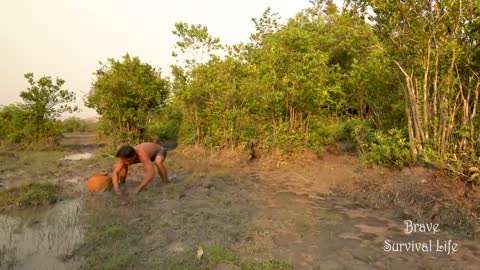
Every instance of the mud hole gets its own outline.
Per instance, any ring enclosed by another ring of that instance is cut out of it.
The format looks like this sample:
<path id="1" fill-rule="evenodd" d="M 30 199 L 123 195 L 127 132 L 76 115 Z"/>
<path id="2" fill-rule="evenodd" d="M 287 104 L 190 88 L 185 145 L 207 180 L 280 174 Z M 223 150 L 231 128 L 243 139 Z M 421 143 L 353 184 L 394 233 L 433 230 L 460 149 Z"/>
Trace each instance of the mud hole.
<path id="1" fill-rule="evenodd" d="M 169 153 L 166 164 L 172 183 L 163 186 L 158 175 L 143 193 L 135 195 L 131 193 L 143 176 L 142 165 L 131 166 L 126 184 L 127 192 L 125 197 L 119 198 L 108 192 L 100 194 L 87 194 L 84 181 L 94 172 L 110 170 L 114 160 L 110 157 L 96 153 L 91 159 L 75 161 L 59 160 L 64 156 L 82 152 L 84 148 L 43 157 L 43 166 L 39 167 L 22 153 L 4 156 L 1 169 L 9 168 L 9 176 L 2 178 L 6 186 L 14 186 L 16 181 L 23 182 L 32 178 L 61 184 L 66 192 L 64 200 L 51 207 L 5 213 L 1 213 L 0 250 L 0 269 L 270 269 L 477 269 L 480 264 L 480 241 L 467 237 L 448 227 L 440 227 L 440 233 L 424 233 L 404 234 L 404 219 L 400 218 L 393 209 L 369 210 L 344 197 L 336 196 L 331 189 L 339 184 L 356 185 L 354 180 L 382 175 L 388 177 L 388 170 L 364 168 L 354 157 L 346 155 L 326 155 L 320 160 L 303 162 L 301 166 L 289 162 L 271 163 L 254 162 L 233 167 L 223 167 L 209 163 L 207 159 L 180 150 Z M 449 255 L 439 252 L 385 252 L 385 240 L 401 243 L 451 240 L 459 244 L 457 253 Z M 9 164 L 15 161 L 23 165 L 13 167 Z M 203 256 L 197 257 L 199 250 Z"/>

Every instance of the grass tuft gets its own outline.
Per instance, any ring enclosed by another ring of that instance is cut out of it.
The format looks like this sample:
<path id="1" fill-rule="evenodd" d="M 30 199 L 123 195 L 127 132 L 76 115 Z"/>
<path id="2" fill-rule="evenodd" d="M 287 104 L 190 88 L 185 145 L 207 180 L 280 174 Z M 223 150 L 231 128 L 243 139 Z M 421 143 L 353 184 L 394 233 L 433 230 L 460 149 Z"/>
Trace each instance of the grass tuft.
<path id="1" fill-rule="evenodd" d="M 36 183 L 31 183 L 0 192 L 0 210 L 15 209 L 19 209 L 34 206 L 47 205 L 55 203 L 58 199 L 59 195 L 62 190 L 60 186 L 50 183 L 42 183 L 34 182 Z"/>

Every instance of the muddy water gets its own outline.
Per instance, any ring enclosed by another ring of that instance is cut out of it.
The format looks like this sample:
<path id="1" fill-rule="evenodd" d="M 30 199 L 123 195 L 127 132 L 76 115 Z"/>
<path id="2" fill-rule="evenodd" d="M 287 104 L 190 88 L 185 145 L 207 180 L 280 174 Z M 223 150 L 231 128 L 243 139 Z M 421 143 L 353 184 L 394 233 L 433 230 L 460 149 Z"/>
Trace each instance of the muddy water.
<path id="1" fill-rule="evenodd" d="M 12 269 L 78 269 L 79 263 L 70 261 L 68 263 L 63 260 L 64 256 L 71 253 L 75 245 L 82 241 L 84 230 L 79 221 L 79 216 L 81 209 L 81 204 L 80 200 L 61 201 L 54 206 L 42 208 L 24 210 L 7 213 L 0 215 L 0 247 L 4 246 L 4 251 L 8 251 L 0 268 L 1 269 L 8 269 L 7 260 Z"/>
<path id="2" fill-rule="evenodd" d="M 84 159 L 88 159 L 92 157 L 94 155 L 91 153 L 86 152 L 88 153 L 82 153 L 72 154 L 64 157 L 62 160 L 67 160 L 76 161 Z"/>
<path id="3" fill-rule="evenodd" d="M 63 139 L 61 140 L 61 144 L 64 148 L 76 151 L 90 151 L 98 149 L 100 147 L 105 145 L 105 142 L 101 140 L 97 137 L 96 133 L 92 132 L 83 132 L 79 133 L 63 133 Z"/>
<path id="4" fill-rule="evenodd" d="M 90 145 L 94 144 L 99 143 L 96 133 L 92 132 L 83 132 L 79 133 L 64 133 L 63 135 L 62 144 L 65 145 L 71 145 L 75 146 Z"/>

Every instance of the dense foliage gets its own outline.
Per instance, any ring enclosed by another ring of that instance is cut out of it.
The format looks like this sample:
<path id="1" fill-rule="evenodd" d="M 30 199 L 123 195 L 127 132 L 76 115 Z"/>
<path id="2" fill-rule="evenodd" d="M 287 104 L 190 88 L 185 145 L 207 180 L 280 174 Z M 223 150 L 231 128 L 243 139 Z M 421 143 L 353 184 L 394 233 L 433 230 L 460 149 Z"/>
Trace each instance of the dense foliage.
<path id="1" fill-rule="evenodd" d="M 326 144 L 349 137 L 342 127 L 351 116 L 371 121 L 361 123 L 385 130 L 406 124 L 403 111 L 402 92 L 397 86 L 393 62 L 385 56 L 379 41 L 372 28 L 360 16 L 340 12 L 331 1 L 318 2 L 282 24 L 278 15 L 267 9 L 260 18 L 252 19 L 256 29 L 249 42 L 233 45 L 220 45 L 220 40 L 210 36 L 206 27 L 179 23 L 173 32 L 179 39 L 172 54 L 179 60 L 172 68 L 173 74 L 171 105 L 183 115 L 180 130 L 180 139 L 187 143 L 195 143 L 217 148 L 244 146 L 251 150 L 255 147 L 266 150 L 279 149 L 286 153 L 303 149 L 310 149 L 320 152 Z"/>
<path id="2" fill-rule="evenodd" d="M 61 129 L 61 132 L 66 133 L 88 132 L 95 132 L 96 130 L 96 123 L 92 120 L 87 120 L 74 116 L 65 119 L 59 122 L 59 125 Z"/>
<path id="3" fill-rule="evenodd" d="M 266 149 L 277 148 L 287 151 L 304 148 L 322 151 L 322 146 L 348 136 L 356 142 L 361 153 L 370 161 L 376 163 L 392 163 L 398 166 L 413 164 L 418 158 L 449 162 L 461 160 L 476 160 L 479 152 L 478 115 L 478 101 L 480 86 L 478 59 L 480 51 L 478 44 L 480 4 L 475 1 L 383 1 L 369 0 L 347 1 L 341 13 L 331 1 L 310 1 L 313 5 L 281 25 L 276 14 L 267 9 L 261 18 L 253 19 L 256 29 L 249 43 L 230 46 L 222 45 L 223 53 L 214 54 L 207 40 L 218 40 L 209 36 L 208 29 L 182 23 L 184 32 L 174 31 L 180 40 L 177 44 L 182 50 L 173 54 L 179 56 L 182 52 L 203 49 L 210 57 L 200 62 L 183 55 L 187 64 L 175 66 L 173 88 L 176 107 L 184 113 L 181 132 L 185 141 L 217 147 L 258 144 Z M 343 134 L 346 116 L 368 119 L 352 129 L 352 134 Z M 188 28 L 202 29 L 201 33 Z"/>
<path id="4" fill-rule="evenodd" d="M 95 109 L 100 117 L 98 128 L 99 132 L 109 137 L 111 145 L 115 145 L 123 141 L 137 142 L 143 139 L 147 136 L 148 125 L 161 107 L 165 103 L 168 96 L 168 89 L 169 85 L 168 81 L 162 78 L 160 72 L 158 72 L 148 64 L 142 63 L 138 57 L 130 57 L 127 53 L 121 62 L 110 58 L 106 64 L 100 63 L 102 67 L 95 72 L 96 79 L 87 99 L 87 106 Z"/>
<path id="5" fill-rule="evenodd" d="M 355 0 L 347 1 L 350 13 L 365 17 L 374 22 L 373 29 L 380 41 L 381 48 L 394 64 L 396 77 L 400 78 L 399 87 L 402 93 L 407 124 L 408 138 L 411 156 L 416 157 L 433 158 L 449 162 L 472 160 L 477 159 L 479 148 L 479 132 L 478 101 L 480 88 L 479 63 L 480 50 L 478 40 L 480 28 L 480 3 L 476 1 L 442 1 L 429 0 L 419 1 L 396 1 Z"/>
<path id="6" fill-rule="evenodd" d="M 5 146 L 12 146 L 12 145 L 25 147 L 40 146 L 45 147 L 54 146 L 62 135 L 58 123 L 58 119 L 62 113 L 78 111 L 77 107 L 73 107 L 68 104 L 76 100 L 74 92 L 64 89 L 62 89 L 65 81 L 59 78 L 54 81 L 48 76 L 44 76 L 35 81 L 33 73 L 27 73 L 25 76 L 30 86 L 19 94 L 24 103 L 14 104 L 0 108 L 0 143 Z"/>

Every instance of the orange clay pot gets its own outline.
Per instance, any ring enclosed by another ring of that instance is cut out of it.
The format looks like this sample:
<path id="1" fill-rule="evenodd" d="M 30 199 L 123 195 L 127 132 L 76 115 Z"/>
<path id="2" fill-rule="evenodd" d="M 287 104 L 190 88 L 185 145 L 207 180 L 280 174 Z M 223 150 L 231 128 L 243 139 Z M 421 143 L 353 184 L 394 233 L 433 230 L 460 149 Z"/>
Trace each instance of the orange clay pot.
<path id="1" fill-rule="evenodd" d="M 96 173 L 92 175 L 92 176 L 87 182 L 87 187 L 90 192 L 101 192 L 105 191 L 111 187 L 112 187 L 113 183 L 112 184 L 112 179 L 108 174 L 104 173 Z"/>

